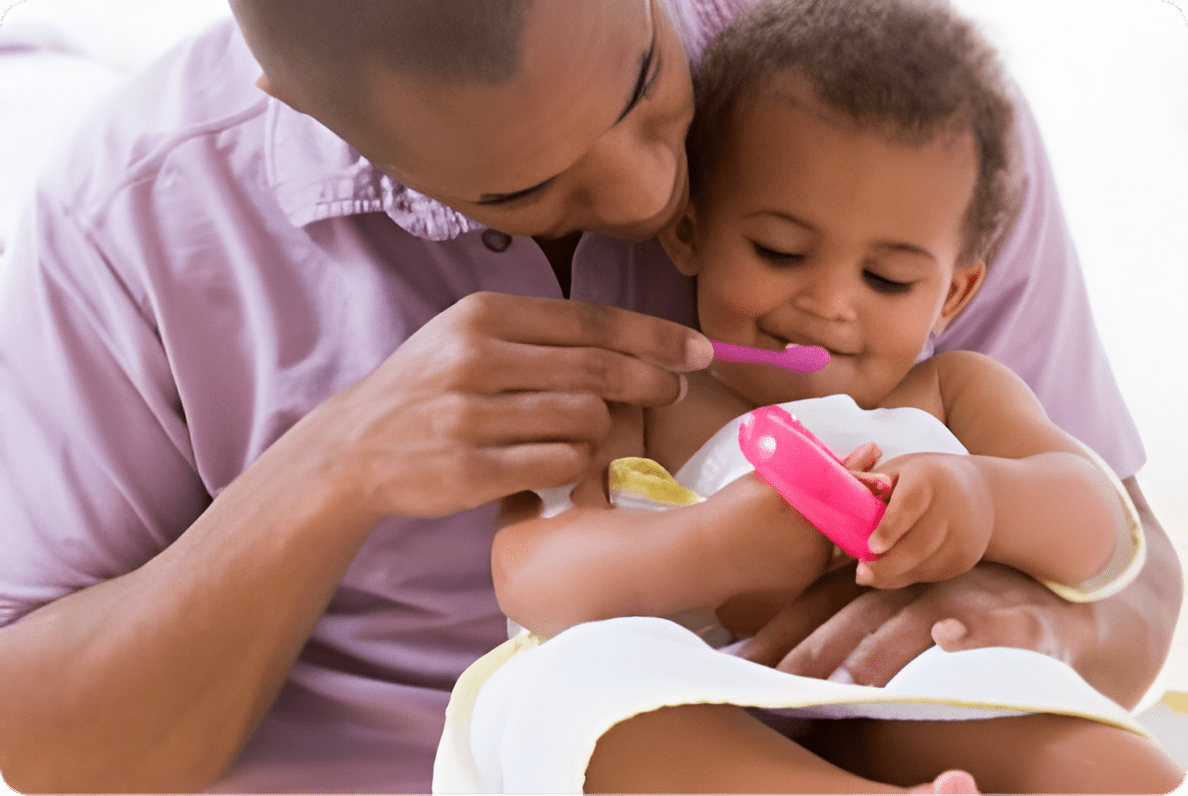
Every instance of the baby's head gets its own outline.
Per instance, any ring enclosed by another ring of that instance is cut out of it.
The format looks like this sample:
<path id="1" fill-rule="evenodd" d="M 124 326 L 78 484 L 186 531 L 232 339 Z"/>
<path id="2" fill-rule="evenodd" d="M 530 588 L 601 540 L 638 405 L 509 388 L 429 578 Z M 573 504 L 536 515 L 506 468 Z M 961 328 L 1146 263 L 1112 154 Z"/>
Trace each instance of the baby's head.
<path id="1" fill-rule="evenodd" d="M 866 407 L 876 405 L 902 380 L 927 343 L 929 333 L 943 330 L 971 300 L 982 283 L 987 256 L 1012 213 L 1015 197 L 1012 106 L 996 56 L 973 27 L 942 4 L 920 0 L 767 0 L 740 18 L 713 43 L 696 78 L 697 114 L 688 138 L 693 197 L 682 221 L 661 236 L 666 249 L 681 271 L 698 276 L 699 319 L 708 336 L 774 350 L 788 343 L 822 345 L 831 351 L 831 364 L 817 374 L 802 376 L 751 366 L 718 366 L 718 376 L 759 404 L 845 391 Z"/>

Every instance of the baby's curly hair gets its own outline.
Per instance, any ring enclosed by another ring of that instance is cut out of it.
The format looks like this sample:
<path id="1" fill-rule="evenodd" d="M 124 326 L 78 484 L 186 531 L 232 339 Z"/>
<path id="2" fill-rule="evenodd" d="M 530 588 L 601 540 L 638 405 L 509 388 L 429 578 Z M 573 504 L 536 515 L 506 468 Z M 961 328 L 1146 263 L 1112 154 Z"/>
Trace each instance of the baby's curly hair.
<path id="1" fill-rule="evenodd" d="M 765 0 L 738 17 L 711 45 L 694 77 L 697 109 L 688 139 L 692 188 L 695 198 L 722 147 L 730 116 L 742 99 L 751 99 L 788 74 L 806 77 L 821 102 L 851 119 L 862 128 L 879 130 L 891 140 L 919 146 L 949 132 L 970 130 L 979 152 L 979 171 L 973 197 L 963 219 L 964 244 L 958 261 L 966 263 L 987 257 L 1015 212 L 1020 191 L 1015 157 L 1014 110 L 1004 73 L 996 53 L 971 22 L 962 18 L 943 0 Z"/>

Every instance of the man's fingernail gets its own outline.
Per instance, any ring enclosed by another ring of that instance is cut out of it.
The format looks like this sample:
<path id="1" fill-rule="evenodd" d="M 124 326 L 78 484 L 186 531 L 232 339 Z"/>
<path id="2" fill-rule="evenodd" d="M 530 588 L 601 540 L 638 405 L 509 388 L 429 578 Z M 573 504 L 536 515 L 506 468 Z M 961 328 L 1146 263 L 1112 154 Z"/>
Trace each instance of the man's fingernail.
<path id="1" fill-rule="evenodd" d="M 888 546 L 882 537 L 872 536 L 867 541 L 870 552 L 876 555 L 880 555 L 888 549 Z"/>
<path id="2" fill-rule="evenodd" d="M 687 375 L 683 374 L 678 374 L 679 386 L 679 392 L 677 397 L 673 403 L 678 403 L 687 395 L 689 387 Z"/>
<path id="3" fill-rule="evenodd" d="M 839 667 L 831 673 L 827 679 L 827 681 L 844 684 L 856 684 L 850 673 L 843 667 Z"/>
<path id="4" fill-rule="evenodd" d="M 701 335 L 688 338 L 686 345 L 686 365 L 692 370 L 700 370 L 709 366 L 713 359 L 714 355 L 712 344 L 709 339 Z"/>

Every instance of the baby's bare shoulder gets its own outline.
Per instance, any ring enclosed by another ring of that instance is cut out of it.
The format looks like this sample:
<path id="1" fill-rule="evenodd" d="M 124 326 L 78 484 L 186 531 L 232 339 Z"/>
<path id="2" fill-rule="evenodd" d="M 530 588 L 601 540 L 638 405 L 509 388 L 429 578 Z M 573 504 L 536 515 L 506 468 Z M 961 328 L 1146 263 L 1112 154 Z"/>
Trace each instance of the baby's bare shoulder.
<path id="1" fill-rule="evenodd" d="M 688 391 L 680 401 L 668 406 L 645 410 L 644 435 L 646 455 L 658 462 L 671 472 L 675 472 L 715 433 L 733 419 L 756 408 L 705 371 L 688 373 Z"/>

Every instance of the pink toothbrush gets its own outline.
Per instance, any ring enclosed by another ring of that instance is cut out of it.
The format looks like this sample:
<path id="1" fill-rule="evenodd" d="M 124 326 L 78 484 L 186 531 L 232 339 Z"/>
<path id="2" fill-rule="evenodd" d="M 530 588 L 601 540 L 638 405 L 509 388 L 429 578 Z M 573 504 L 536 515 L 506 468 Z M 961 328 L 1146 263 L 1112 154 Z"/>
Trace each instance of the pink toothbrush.
<path id="1" fill-rule="evenodd" d="M 790 344 L 782 351 L 773 351 L 713 340 L 714 359 L 729 362 L 770 365 L 800 372 L 812 372 L 824 368 L 829 360 L 828 352 L 823 348 L 816 346 L 802 346 Z"/>
<path id="2" fill-rule="evenodd" d="M 757 409 L 742 418 L 738 434 L 740 449 L 759 475 L 781 494 L 804 518 L 847 553 L 861 561 L 874 561 L 877 557 L 869 548 L 868 539 L 877 527 L 887 507 L 869 488 L 854 476 L 828 447 L 782 407 L 774 405 Z"/>

